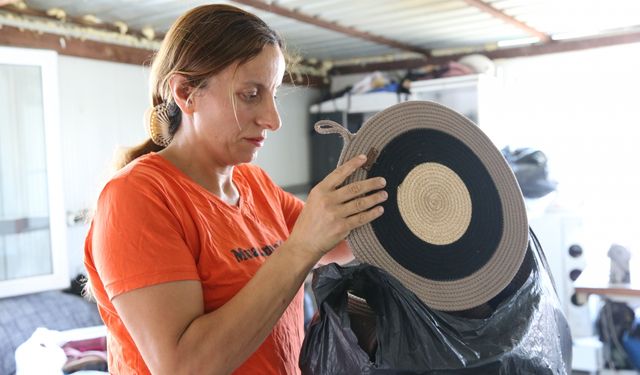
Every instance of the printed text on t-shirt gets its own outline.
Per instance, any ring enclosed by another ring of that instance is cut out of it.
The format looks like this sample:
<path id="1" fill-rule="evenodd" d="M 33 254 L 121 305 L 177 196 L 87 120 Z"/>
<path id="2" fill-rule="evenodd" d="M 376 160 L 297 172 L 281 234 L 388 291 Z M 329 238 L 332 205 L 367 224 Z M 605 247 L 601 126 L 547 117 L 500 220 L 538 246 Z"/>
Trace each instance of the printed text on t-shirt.
<path id="1" fill-rule="evenodd" d="M 253 247 L 248 249 L 237 248 L 230 250 L 237 262 L 241 262 L 260 257 L 265 257 L 270 255 L 281 245 L 281 241 L 277 241 L 277 242 L 271 245 L 266 245 L 260 248 Z"/>

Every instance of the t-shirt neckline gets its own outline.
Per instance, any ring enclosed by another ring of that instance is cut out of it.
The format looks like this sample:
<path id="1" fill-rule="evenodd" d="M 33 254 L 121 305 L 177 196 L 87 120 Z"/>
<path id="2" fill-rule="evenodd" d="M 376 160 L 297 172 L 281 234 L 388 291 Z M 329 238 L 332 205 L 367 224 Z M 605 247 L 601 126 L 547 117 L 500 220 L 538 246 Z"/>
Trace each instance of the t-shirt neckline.
<path id="1" fill-rule="evenodd" d="M 189 184 L 199 191 L 217 205 L 222 206 L 235 211 L 241 211 L 246 208 L 247 194 L 245 187 L 238 177 L 237 165 L 234 169 L 232 176 L 232 182 L 237 189 L 239 196 L 238 203 L 235 205 L 230 204 L 197 183 L 189 176 L 167 159 L 155 152 L 150 152 L 147 157 L 157 161 L 178 175 Z"/>

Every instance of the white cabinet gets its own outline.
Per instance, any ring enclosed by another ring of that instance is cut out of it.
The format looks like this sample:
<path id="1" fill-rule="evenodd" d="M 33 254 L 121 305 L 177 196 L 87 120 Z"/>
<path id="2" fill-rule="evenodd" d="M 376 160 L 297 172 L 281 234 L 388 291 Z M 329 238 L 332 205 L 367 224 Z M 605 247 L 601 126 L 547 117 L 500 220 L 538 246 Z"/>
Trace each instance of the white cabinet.
<path id="1" fill-rule="evenodd" d="M 585 268 L 586 264 L 584 251 L 588 251 L 588 246 L 585 242 L 585 236 L 583 222 L 579 215 L 568 212 L 548 212 L 541 215 L 530 215 L 529 223 L 539 240 L 547 258 L 561 305 L 569 324 L 573 338 L 587 337 L 593 335 L 593 325 L 588 304 L 579 305 L 576 300 L 574 282 Z"/>
<path id="2" fill-rule="evenodd" d="M 495 77 L 484 75 L 467 75 L 462 76 L 433 79 L 413 82 L 411 88 L 411 95 L 392 92 L 376 92 L 354 95 L 347 94 L 341 97 L 325 101 L 311 106 L 309 110 L 311 115 L 310 133 L 311 153 L 311 183 L 314 184 L 322 180 L 329 172 L 335 168 L 342 145 L 342 140 L 336 135 L 319 135 L 313 131 L 313 126 L 318 120 L 325 119 L 332 120 L 341 124 L 353 133 L 357 132 L 363 123 L 375 114 L 393 105 L 410 100 L 427 100 L 437 102 L 453 109 L 466 116 L 481 127 L 484 132 L 491 138 L 497 136 L 493 119 L 495 115 L 496 89 L 496 81 Z"/>
<path id="3" fill-rule="evenodd" d="M 359 113 L 364 115 L 364 122 L 370 116 L 391 106 L 407 100 L 427 100 L 437 102 L 458 111 L 479 125 L 484 128 L 486 124 L 489 129 L 495 110 L 496 77 L 478 74 L 417 81 L 411 82 L 410 95 L 391 92 L 376 92 L 354 95 L 347 95 L 310 106 L 310 113 L 317 114 L 341 112 L 347 114 Z"/>
<path id="4" fill-rule="evenodd" d="M 427 100 L 437 102 L 455 110 L 464 115 L 483 128 L 490 125 L 493 113 L 495 113 L 496 81 L 495 77 L 484 75 L 468 75 L 462 76 L 412 82 L 411 87 L 411 100 Z"/>

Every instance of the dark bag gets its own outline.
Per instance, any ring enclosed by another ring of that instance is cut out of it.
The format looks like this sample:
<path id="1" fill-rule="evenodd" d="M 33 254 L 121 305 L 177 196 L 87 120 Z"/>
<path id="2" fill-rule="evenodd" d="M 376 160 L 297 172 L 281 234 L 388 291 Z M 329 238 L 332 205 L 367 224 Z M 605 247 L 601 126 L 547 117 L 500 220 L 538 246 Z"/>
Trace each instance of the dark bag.
<path id="1" fill-rule="evenodd" d="M 603 355 L 605 359 L 605 367 L 617 369 L 634 369 L 632 361 L 623 345 L 624 336 L 631 331 L 635 318 L 635 313 L 627 304 L 622 302 L 606 301 L 596 317 L 596 327 L 599 338 L 603 345 Z"/>
<path id="2" fill-rule="evenodd" d="M 408 374 L 498 374 L 505 375 L 528 374 L 569 374 L 571 363 L 571 339 L 568 326 L 563 315 L 539 246 L 530 246 L 534 261 L 531 273 L 522 286 L 486 319 L 470 319 L 431 309 L 385 271 L 369 265 L 346 267 L 330 264 L 314 271 L 313 287 L 319 310 L 310 324 L 300 355 L 300 367 L 304 375 Z M 375 327 L 372 332 L 376 342 L 372 345 L 370 337 L 354 319 L 359 319 L 350 306 L 351 294 L 364 298 L 373 312 Z"/>
<path id="3" fill-rule="evenodd" d="M 520 148 L 512 151 L 507 147 L 502 150 L 503 155 L 509 164 L 515 175 L 524 197 L 529 198 L 540 198 L 556 190 L 557 184 L 555 181 L 551 181 L 548 177 L 547 157 L 542 151 L 529 148 Z"/>

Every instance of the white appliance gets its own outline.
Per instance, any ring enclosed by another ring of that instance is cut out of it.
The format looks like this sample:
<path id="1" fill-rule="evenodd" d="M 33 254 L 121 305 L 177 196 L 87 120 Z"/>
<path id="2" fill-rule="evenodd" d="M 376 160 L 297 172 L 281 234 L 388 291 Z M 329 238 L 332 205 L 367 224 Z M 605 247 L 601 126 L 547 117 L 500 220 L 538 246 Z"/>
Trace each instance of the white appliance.
<path id="1" fill-rule="evenodd" d="M 573 282 L 586 267 L 585 251 L 589 251 L 589 247 L 585 240 L 585 236 L 582 219 L 574 213 L 558 211 L 560 212 L 546 212 L 539 214 L 530 214 L 529 223 L 541 244 L 549 264 L 561 305 L 571 330 L 573 341 L 573 354 L 572 369 L 592 373 L 599 371 L 602 366 L 602 345 L 594 335 L 595 331 L 589 303 L 579 304 L 576 299 Z"/>
<path id="2" fill-rule="evenodd" d="M 583 223 L 581 217 L 568 212 L 554 212 L 546 213 L 529 218 L 530 224 L 534 232 L 539 239 L 548 261 L 562 307 L 571 329 L 573 338 L 585 337 L 593 335 L 593 325 L 591 321 L 588 304 L 576 304 L 573 282 L 586 267 L 584 252 L 588 250 L 584 240 Z"/>

